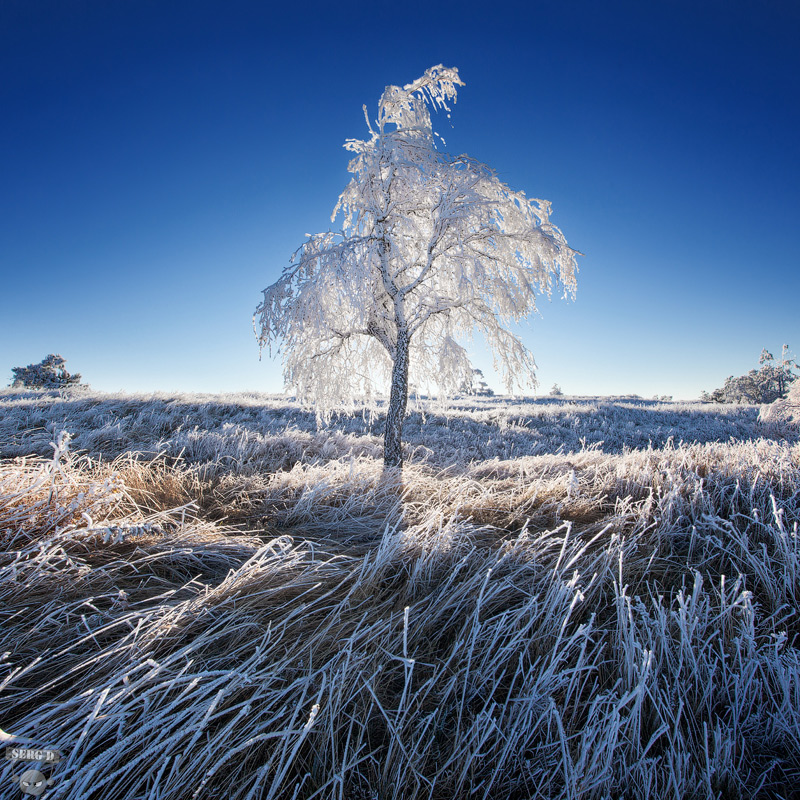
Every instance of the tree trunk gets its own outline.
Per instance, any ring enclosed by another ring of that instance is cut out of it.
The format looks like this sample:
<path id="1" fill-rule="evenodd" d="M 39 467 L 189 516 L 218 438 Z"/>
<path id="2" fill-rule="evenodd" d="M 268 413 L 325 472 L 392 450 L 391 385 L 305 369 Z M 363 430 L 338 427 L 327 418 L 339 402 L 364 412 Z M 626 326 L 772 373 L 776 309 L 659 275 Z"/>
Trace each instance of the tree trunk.
<path id="1" fill-rule="evenodd" d="M 402 427 L 407 406 L 408 392 L 409 350 L 409 336 L 404 332 L 398 332 L 396 355 L 393 366 L 389 405 L 387 413 L 384 442 L 384 467 L 402 468 Z"/>

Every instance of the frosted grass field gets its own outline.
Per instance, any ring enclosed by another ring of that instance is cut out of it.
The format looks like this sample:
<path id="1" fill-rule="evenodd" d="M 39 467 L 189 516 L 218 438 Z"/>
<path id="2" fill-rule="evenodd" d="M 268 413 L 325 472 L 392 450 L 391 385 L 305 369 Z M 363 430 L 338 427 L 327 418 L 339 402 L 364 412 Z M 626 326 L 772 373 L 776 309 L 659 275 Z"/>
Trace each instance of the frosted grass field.
<path id="1" fill-rule="evenodd" d="M 800 444 L 758 423 L 758 407 L 568 398 L 520 402 L 499 398 L 461 400 L 446 412 L 428 403 L 406 421 L 407 464 L 401 484 L 381 469 L 381 418 L 338 417 L 327 427 L 285 399 L 257 395 L 193 396 L 52 395 L 6 390 L 0 397 L 0 727 L 22 741 L 63 750 L 48 798 L 348 798 L 791 798 L 800 782 L 800 546 Z M 15 792 L 6 761 L 0 771 L 0 792 Z M 66 429 L 71 453 L 50 445 Z"/>
<path id="2" fill-rule="evenodd" d="M 190 464 L 211 464 L 223 459 L 236 459 L 239 471 L 285 469 L 297 462 L 365 455 L 378 458 L 382 455 L 382 418 L 371 420 L 365 415 L 339 415 L 328 425 L 317 425 L 314 413 L 278 396 L 254 394 L 218 395 L 120 395 L 83 392 L 60 398 L 57 392 L 32 392 L 25 390 L 0 390 L 0 456 L 50 455 L 54 431 L 66 429 L 73 435 L 73 448 L 107 458 L 129 451 L 163 452 L 174 457 L 179 454 Z M 443 467 L 479 460 L 500 459 L 601 447 L 607 453 L 617 453 L 626 448 L 662 447 L 671 437 L 673 442 L 746 440 L 763 434 L 758 425 L 759 406 L 667 402 L 627 399 L 574 398 L 525 400 L 477 397 L 455 400 L 446 411 L 434 403 L 422 403 L 408 415 L 403 430 L 407 458 Z"/>

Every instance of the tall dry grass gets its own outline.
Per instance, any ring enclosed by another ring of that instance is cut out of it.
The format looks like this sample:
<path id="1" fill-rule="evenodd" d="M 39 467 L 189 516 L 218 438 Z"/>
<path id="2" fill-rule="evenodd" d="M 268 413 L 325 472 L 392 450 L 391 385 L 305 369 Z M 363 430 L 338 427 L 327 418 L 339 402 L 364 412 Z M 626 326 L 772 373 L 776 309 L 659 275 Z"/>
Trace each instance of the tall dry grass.
<path id="1" fill-rule="evenodd" d="M 126 454 L 111 462 L 70 455 L 61 440 L 50 459 L 5 460 L 0 466 L 0 727 L 20 738 L 65 752 L 48 797 L 132 800 L 178 798 L 710 798 L 793 797 L 800 778 L 800 547 L 800 446 L 787 441 L 753 440 L 674 445 L 608 454 L 596 449 L 466 463 L 442 469 L 426 460 L 412 461 L 400 482 L 388 482 L 378 460 L 356 452 L 334 459 L 310 458 L 262 471 Z M 0 774 L 0 786 L 12 788 L 7 764 Z"/>

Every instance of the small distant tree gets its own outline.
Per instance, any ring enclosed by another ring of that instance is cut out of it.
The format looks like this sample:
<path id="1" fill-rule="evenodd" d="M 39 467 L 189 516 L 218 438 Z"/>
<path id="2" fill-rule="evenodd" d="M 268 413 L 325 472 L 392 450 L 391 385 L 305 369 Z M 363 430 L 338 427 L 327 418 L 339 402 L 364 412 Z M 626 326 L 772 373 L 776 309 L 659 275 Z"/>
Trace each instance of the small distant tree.
<path id="1" fill-rule="evenodd" d="M 759 359 L 759 368 L 737 377 L 729 376 L 722 387 L 710 393 L 705 392 L 701 393 L 701 400 L 708 402 L 762 404 L 767 404 L 786 397 L 790 386 L 797 378 L 795 358 L 790 354 L 788 345 L 783 344 L 780 360 L 776 360 L 768 350 L 762 349 Z"/>
<path id="2" fill-rule="evenodd" d="M 58 354 L 50 354 L 37 364 L 29 365 L 25 367 L 18 367 L 11 369 L 14 376 L 11 387 L 42 388 L 63 388 L 80 385 L 81 375 L 77 373 L 71 375 L 65 368 L 66 360 Z"/>
<path id="3" fill-rule="evenodd" d="M 780 359 L 776 360 L 768 350 L 763 348 L 759 359 L 760 366 L 760 382 L 765 386 L 767 391 L 775 395 L 774 399 L 763 402 L 771 402 L 775 399 L 783 398 L 787 396 L 790 386 L 797 376 L 793 371 L 798 367 L 795 358 L 790 354 L 788 344 L 783 344 Z"/>
<path id="4" fill-rule="evenodd" d="M 556 383 L 554 383 L 550 391 L 550 395 L 556 397 L 563 396 L 563 392 L 560 386 Z"/>
<path id="5" fill-rule="evenodd" d="M 701 391 L 700 398 L 701 402 L 706 402 L 721 403 L 725 402 L 723 388 L 713 390 L 712 392 Z"/>
<path id="6" fill-rule="evenodd" d="M 286 381 L 301 399 L 315 403 L 318 413 L 327 417 L 333 407 L 359 398 L 367 404 L 388 384 L 390 388 L 384 439 L 384 463 L 396 468 L 402 464 L 401 437 L 410 381 L 453 393 L 472 377 L 472 365 L 460 341 L 478 327 L 490 348 L 509 392 L 517 385 L 535 385 L 535 361 L 508 324 L 535 312 L 537 291 L 549 296 L 558 282 L 566 295 L 575 293 L 576 251 L 569 247 L 561 231 L 550 222 L 550 202 L 528 198 L 504 185 L 489 167 L 465 155 L 454 156 L 438 151 L 428 106 L 449 111 L 461 82 L 457 69 L 438 65 L 405 87 L 387 86 L 379 102 L 375 129 L 364 111 L 370 135 L 367 140 L 348 140 L 344 147 L 355 154 L 347 169 L 353 176 L 334 207 L 332 222 L 341 216 L 342 230 L 311 235 L 295 254 L 279 280 L 266 289 L 253 321 L 261 347 L 281 343 Z"/>
<path id="7" fill-rule="evenodd" d="M 465 381 L 459 388 L 459 393 L 462 394 L 477 396 L 493 396 L 494 392 L 489 386 L 485 379 L 483 372 L 479 369 L 472 369 L 472 373 L 469 381 Z"/>

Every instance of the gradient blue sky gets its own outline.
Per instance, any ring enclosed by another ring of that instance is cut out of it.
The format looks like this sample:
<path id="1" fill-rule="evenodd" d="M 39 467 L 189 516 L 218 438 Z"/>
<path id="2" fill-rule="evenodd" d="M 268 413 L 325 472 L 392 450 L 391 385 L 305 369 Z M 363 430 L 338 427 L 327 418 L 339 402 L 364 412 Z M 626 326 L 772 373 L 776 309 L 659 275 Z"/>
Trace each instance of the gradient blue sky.
<path id="1" fill-rule="evenodd" d="M 57 352 L 96 389 L 109 390 L 279 391 L 283 387 L 279 362 L 259 358 L 250 320 L 263 288 L 274 281 L 306 232 L 326 230 L 335 200 L 348 179 L 344 139 L 365 135 L 362 103 L 373 111 L 385 85 L 408 83 L 437 62 L 458 67 L 465 82 L 450 120 L 436 124 L 450 151 L 467 153 L 493 166 L 510 186 L 553 202 L 553 220 L 582 253 L 576 302 L 546 301 L 522 335 L 537 359 L 542 394 L 556 381 L 567 393 L 695 396 L 756 365 L 762 346 L 777 352 L 785 341 L 800 355 L 797 305 L 800 288 L 800 5 L 795 2 L 735 2 L 317 3 L 268 4 L 233 0 L 1 0 L 0 13 L 0 258 L 3 300 L 0 315 L 0 385 L 11 379 L 11 369 Z M 475 364 L 490 373 L 491 360 L 479 349 Z"/>

